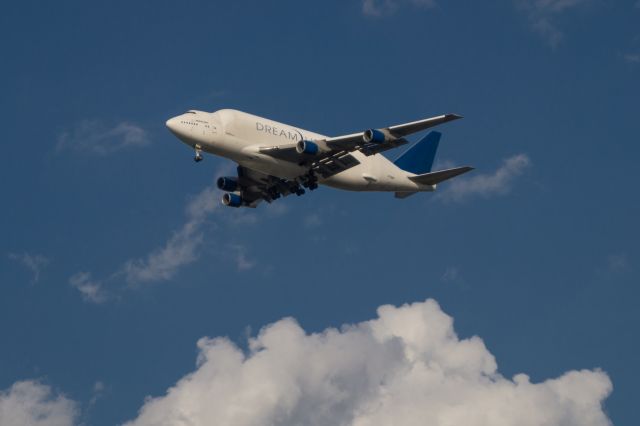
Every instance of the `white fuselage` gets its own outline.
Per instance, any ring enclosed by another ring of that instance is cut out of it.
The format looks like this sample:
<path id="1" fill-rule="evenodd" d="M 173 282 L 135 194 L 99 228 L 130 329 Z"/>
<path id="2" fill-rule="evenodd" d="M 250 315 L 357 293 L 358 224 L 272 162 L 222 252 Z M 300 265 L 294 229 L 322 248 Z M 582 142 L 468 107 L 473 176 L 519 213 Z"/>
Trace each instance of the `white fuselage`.
<path id="1" fill-rule="evenodd" d="M 230 159 L 245 167 L 276 177 L 295 180 L 309 171 L 309 166 L 274 158 L 259 151 L 260 148 L 290 144 L 294 144 L 301 140 L 322 140 L 328 138 L 323 135 L 236 110 L 224 109 L 211 113 L 194 110 L 167 120 L 167 126 L 182 142 L 196 149 Z M 381 154 L 367 156 L 357 150 L 351 153 L 361 164 L 327 178 L 320 178 L 318 183 L 341 189 L 356 191 L 381 191 L 402 192 L 433 191 L 436 185 L 421 185 L 407 178 L 414 175 L 399 168 Z"/>

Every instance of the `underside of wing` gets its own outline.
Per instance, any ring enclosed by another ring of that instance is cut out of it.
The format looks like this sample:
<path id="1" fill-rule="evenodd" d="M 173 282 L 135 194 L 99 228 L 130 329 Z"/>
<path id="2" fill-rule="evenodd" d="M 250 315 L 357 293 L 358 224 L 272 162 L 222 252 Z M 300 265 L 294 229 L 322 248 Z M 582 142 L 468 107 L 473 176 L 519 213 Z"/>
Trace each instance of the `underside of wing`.
<path id="1" fill-rule="evenodd" d="M 352 154 L 347 151 L 341 151 L 313 163 L 312 170 L 324 178 L 327 178 L 360 164 L 360 161 L 355 158 Z"/>
<path id="2" fill-rule="evenodd" d="M 255 170 L 240 166 L 238 166 L 238 182 L 243 200 L 248 203 L 250 207 L 255 207 L 260 201 L 264 200 L 270 202 L 280 197 L 289 195 L 295 191 L 295 184 L 293 185 L 289 181 L 255 171 Z"/>
<path id="3" fill-rule="evenodd" d="M 294 193 L 300 195 L 304 192 L 298 182 L 284 179 L 262 173 L 242 166 L 237 166 L 237 178 L 227 178 L 223 177 L 218 180 L 218 187 L 223 190 L 228 191 L 223 198 L 223 203 L 228 206 L 235 207 L 245 206 L 254 208 L 263 200 L 270 203 L 277 199 Z"/>

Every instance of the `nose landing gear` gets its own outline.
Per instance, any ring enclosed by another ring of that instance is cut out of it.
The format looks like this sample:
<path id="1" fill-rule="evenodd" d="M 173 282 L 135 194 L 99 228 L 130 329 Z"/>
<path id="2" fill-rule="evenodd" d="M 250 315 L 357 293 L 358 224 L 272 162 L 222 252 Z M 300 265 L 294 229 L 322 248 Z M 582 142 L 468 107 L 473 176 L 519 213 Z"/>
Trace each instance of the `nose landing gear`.
<path id="1" fill-rule="evenodd" d="M 195 162 L 199 162 L 203 160 L 202 151 L 200 145 L 196 145 L 195 148 L 195 155 L 194 160 Z"/>

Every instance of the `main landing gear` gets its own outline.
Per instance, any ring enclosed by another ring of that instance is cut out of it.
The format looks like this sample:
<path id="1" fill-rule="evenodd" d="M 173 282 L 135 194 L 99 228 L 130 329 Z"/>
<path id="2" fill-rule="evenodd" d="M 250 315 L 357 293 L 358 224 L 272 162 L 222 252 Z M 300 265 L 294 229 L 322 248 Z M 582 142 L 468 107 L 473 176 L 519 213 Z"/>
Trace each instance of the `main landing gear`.
<path id="1" fill-rule="evenodd" d="M 308 174 L 303 176 L 298 179 L 299 184 L 296 184 L 292 191 L 298 196 L 304 195 L 306 192 L 304 188 L 306 188 L 312 191 L 318 188 L 317 178 L 313 172 L 309 172 Z"/>
<path id="2" fill-rule="evenodd" d="M 313 172 L 313 170 L 306 175 L 302 177 L 301 182 L 304 187 L 309 189 L 312 191 L 318 188 L 317 178 Z M 304 194 L 304 190 L 302 190 L 302 194 L 297 194 L 300 195 Z"/>
<path id="3" fill-rule="evenodd" d="M 194 160 L 195 162 L 199 162 L 203 160 L 202 151 L 200 145 L 195 145 L 195 155 Z"/>

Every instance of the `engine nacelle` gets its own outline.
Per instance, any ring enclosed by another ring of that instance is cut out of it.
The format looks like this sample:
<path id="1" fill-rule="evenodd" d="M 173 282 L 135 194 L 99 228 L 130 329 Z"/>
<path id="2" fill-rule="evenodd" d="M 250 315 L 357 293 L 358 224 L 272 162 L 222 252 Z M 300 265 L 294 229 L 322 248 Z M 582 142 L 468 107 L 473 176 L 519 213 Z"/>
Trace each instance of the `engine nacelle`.
<path id="1" fill-rule="evenodd" d="M 306 140 L 302 140 L 297 143 L 296 148 L 296 152 L 300 154 L 305 154 L 316 155 L 320 150 L 319 145 L 311 141 Z"/>
<path id="2" fill-rule="evenodd" d="M 243 203 L 242 197 L 240 195 L 233 193 L 225 193 L 222 198 L 222 202 L 225 206 L 234 207 L 241 207 Z"/>
<path id="3" fill-rule="evenodd" d="M 237 178 L 233 177 L 221 177 L 217 179 L 217 187 L 222 190 L 224 191 L 231 192 L 236 191 L 238 184 Z"/>
<path id="4" fill-rule="evenodd" d="M 375 129 L 369 129 L 363 132 L 363 141 L 366 143 L 374 143 L 381 144 L 388 141 L 394 139 L 385 132 L 381 130 Z"/>

